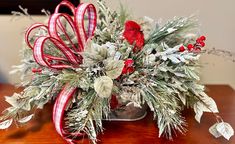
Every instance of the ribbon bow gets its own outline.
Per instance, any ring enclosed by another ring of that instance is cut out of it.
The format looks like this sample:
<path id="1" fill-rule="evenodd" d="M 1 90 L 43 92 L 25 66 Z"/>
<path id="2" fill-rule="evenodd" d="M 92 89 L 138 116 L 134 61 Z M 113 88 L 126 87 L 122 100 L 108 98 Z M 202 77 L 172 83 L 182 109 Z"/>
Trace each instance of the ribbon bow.
<path id="1" fill-rule="evenodd" d="M 94 35 L 94 33 L 96 26 L 97 16 L 95 7 L 91 4 L 87 3 L 81 4 L 77 7 L 74 7 L 74 5 L 67 1 L 63 1 L 55 8 L 55 13 L 51 15 L 49 19 L 48 26 L 40 23 L 35 24 L 30 27 L 27 31 L 25 36 L 26 42 L 33 51 L 33 55 L 36 61 L 40 65 L 45 66 L 50 68 L 59 69 L 75 67 L 82 63 L 82 58 L 79 53 L 83 51 L 87 40 Z M 48 49 L 53 46 L 64 56 L 62 57 L 54 56 L 50 54 L 45 54 L 43 50 Z M 63 13 L 59 13 L 60 6 L 65 6 L 69 8 L 74 16 L 74 18 L 67 14 Z M 37 36 L 38 34 L 32 32 L 35 30 L 40 28 L 45 30 L 46 35 L 41 35 Z M 87 12 L 88 16 L 88 20 L 87 31 L 85 28 L 85 22 L 84 17 Z M 37 37 L 35 41 L 31 42 L 32 36 Z"/>
<path id="2" fill-rule="evenodd" d="M 95 7 L 91 4 L 87 3 L 83 3 L 76 7 L 68 1 L 63 1 L 55 8 L 55 13 L 51 15 L 48 24 L 48 26 L 40 23 L 37 23 L 31 26 L 26 32 L 25 37 L 27 45 L 33 50 L 33 55 L 35 60 L 38 64 L 49 68 L 56 69 L 70 68 L 79 66 L 82 62 L 82 58 L 79 53 L 83 51 L 86 43 L 89 38 L 93 36 L 96 27 L 97 21 L 97 16 Z M 77 88 L 72 88 L 68 85 L 66 85 L 57 97 L 53 109 L 53 122 L 55 126 L 57 132 L 69 143 L 73 143 L 73 140 L 66 136 L 81 136 L 81 133 L 75 134 L 67 133 L 63 128 L 63 119 L 66 106 L 77 90 Z M 61 57 L 55 56 L 51 54 L 45 53 L 44 50 L 54 47 L 62 56 Z M 69 8 L 74 16 L 74 18 L 67 14 L 63 13 L 59 13 L 60 6 L 65 6 Z M 84 18 L 87 13 L 88 15 L 88 20 L 87 29 L 85 29 L 85 22 Z M 44 30 L 44 33 L 40 34 L 33 32 L 37 29 L 41 29 Z M 31 39 L 34 38 L 34 40 Z"/>

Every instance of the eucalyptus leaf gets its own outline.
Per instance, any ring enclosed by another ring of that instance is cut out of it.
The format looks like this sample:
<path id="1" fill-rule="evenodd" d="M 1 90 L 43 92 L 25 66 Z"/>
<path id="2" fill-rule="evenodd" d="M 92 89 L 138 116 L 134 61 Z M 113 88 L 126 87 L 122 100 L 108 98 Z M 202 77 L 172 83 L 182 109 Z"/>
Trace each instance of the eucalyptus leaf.
<path id="1" fill-rule="evenodd" d="M 185 77 L 187 76 L 183 73 L 179 72 L 174 72 L 174 74 L 178 77 Z"/>
<path id="2" fill-rule="evenodd" d="M 217 123 L 216 129 L 222 136 L 228 140 L 234 135 L 234 131 L 230 124 L 226 123 L 227 122 L 222 122 L 218 124 Z"/>
<path id="3" fill-rule="evenodd" d="M 179 98 L 184 105 L 186 105 L 186 96 L 184 95 L 179 95 Z"/>
<path id="4" fill-rule="evenodd" d="M 35 114 L 31 114 L 31 115 L 25 117 L 17 121 L 20 123 L 25 123 L 31 120 L 34 115 Z"/>
<path id="5" fill-rule="evenodd" d="M 194 109 L 196 116 L 195 114 L 195 118 L 198 122 L 199 124 L 201 119 L 201 118 L 203 114 L 203 110 L 201 109 L 204 107 L 201 103 L 197 103 L 195 104 L 194 105 Z"/>
<path id="6" fill-rule="evenodd" d="M 4 121 L 0 123 L 0 129 L 5 129 L 9 128 L 13 121 L 13 119 L 9 119 L 9 120 Z"/>
<path id="7" fill-rule="evenodd" d="M 223 136 L 218 132 L 216 126 L 217 128 L 218 123 L 215 124 L 209 128 L 209 132 L 216 138 Z"/>
<path id="8" fill-rule="evenodd" d="M 200 99 L 204 102 L 198 101 L 198 102 L 194 104 L 194 110 L 196 114 L 195 117 L 195 118 L 200 124 L 201 115 L 202 117 L 203 112 L 209 112 L 218 113 L 218 109 L 216 104 L 214 100 L 210 97 L 209 97 L 206 95 L 204 95 L 203 98 Z"/>
<path id="9" fill-rule="evenodd" d="M 113 86 L 113 82 L 111 78 L 107 76 L 102 76 L 100 77 L 95 79 L 94 86 L 94 88 L 98 95 L 99 96 L 103 98 L 107 98 L 111 96 Z"/>
<path id="10" fill-rule="evenodd" d="M 210 112 L 217 113 L 219 112 L 217 106 L 215 102 L 211 97 L 207 96 L 204 96 L 200 99 L 207 105 L 202 105 L 205 107 L 202 107 L 202 110 L 206 112 Z"/>
<path id="11" fill-rule="evenodd" d="M 114 79 L 118 78 L 121 74 L 124 66 L 124 61 L 120 60 L 108 60 L 105 65 L 105 69 L 107 76 L 108 76 L 113 79 Z"/>
<path id="12" fill-rule="evenodd" d="M 159 66 L 158 69 L 163 72 L 167 72 L 168 70 L 163 66 Z"/>
<path id="13" fill-rule="evenodd" d="M 30 111 L 31 110 L 31 106 L 30 102 L 26 102 L 28 103 L 25 103 L 23 107 L 21 108 L 26 111 Z"/>
<path id="14" fill-rule="evenodd" d="M 8 97 L 10 96 L 5 96 L 5 101 L 9 103 L 11 106 L 15 107 L 19 107 L 20 103 L 17 101 L 18 97 L 17 97 L 13 95 L 13 96 Z"/>
<path id="15" fill-rule="evenodd" d="M 108 55 L 109 55 L 107 46 L 103 45 L 99 45 L 94 43 L 93 44 L 91 40 L 89 43 L 88 41 L 88 43 L 85 50 L 82 54 L 83 55 L 85 64 L 94 64 L 98 62 L 102 61 L 108 57 Z"/>

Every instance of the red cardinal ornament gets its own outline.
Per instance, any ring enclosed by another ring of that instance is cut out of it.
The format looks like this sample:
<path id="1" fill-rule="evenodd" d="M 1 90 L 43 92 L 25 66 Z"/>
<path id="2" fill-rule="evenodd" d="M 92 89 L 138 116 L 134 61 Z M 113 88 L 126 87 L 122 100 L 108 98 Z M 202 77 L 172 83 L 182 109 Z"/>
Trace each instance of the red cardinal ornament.
<path id="1" fill-rule="evenodd" d="M 135 22 L 133 21 L 127 21 L 125 24 L 125 30 L 123 34 L 123 37 L 128 41 L 130 45 L 133 45 L 134 43 L 134 47 L 133 51 L 135 52 L 139 52 L 138 51 L 142 50 L 142 49 L 144 45 L 144 35 L 142 31 L 141 30 L 141 26 Z"/>

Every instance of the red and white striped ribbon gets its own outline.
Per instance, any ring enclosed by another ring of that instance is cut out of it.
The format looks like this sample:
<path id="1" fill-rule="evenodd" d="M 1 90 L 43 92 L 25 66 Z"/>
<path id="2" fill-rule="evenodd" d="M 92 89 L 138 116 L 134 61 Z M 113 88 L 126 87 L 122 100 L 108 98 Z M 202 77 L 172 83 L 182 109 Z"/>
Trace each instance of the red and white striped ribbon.
<path id="1" fill-rule="evenodd" d="M 77 8 L 73 6 L 74 5 L 67 1 L 62 1 L 56 8 L 55 12 L 50 18 L 47 26 L 43 24 L 38 23 L 31 26 L 27 31 L 25 36 L 26 42 L 30 48 L 35 49 L 33 53 L 36 61 L 39 65 L 46 66 L 50 68 L 61 69 L 65 68 L 76 67 L 82 63 L 82 57 L 78 54 L 83 51 L 85 46 L 88 38 L 93 37 L 97 22 L 97 17 L 96 10 L 94 5 L 88 3 L 80 4 Z M 64 57 L 59 58 L 48 54 L 44 54 L 44 48 L 47 47 L 46 41 L 51 41 L 55 45 L 57 49 L 63 53 Z M 30 41 L 31 35 L 35 29 L 39 29 L 37 28 L 45 29 L 48 34 L 45 38 L 37 37 L 35 41 L 33 47 Z M 68 34 L 65 27 L 61 22 L 61 18 L 67 22 L 71 28 L 75 37 L 76 37 L 78 46 L 75 46 Z M 74 15 L 74 19 L 73 17 L 67 14 L 63 13 L 59 13 L 60 6 L 66 6 L 71 10 Z M 60 35 L 62 31 L 68 41 L 72 46 L 68 46 L 65 41 L 62 40 Z M 84 18 L 87 13 L 88 15 L 88 25 L 85 29 Z M 65 63 L 67 64 L 60 64 Z"/>
<path id="2" fill-rule="evenodd" d="M 97 17 L 96 10 L 94 6 L 95 5 L 89 4 L 80 4 L 77 9 L 75 13 L 75 24 L 77 28 L 78 26 L 78 32 L 79 36 L 81 39 L 81 46 L 82 50 L 83 50 L 87 40 L 88 40 L 88 38 L 93 36 L 96 26 Z M 88 31 L 85 31 L 84 17 L 86 12 L 88 13 Z"/>
<path id="3" fill-rule="evenodd" d="M 83 134 L 76 134 L 78 135 L 72 134 L 74 135 L 67 133 L 67 132 L 63 130 L 63 120 L 66 107 L 69 102 L 73 96 L 77 89 L 78 88 L 72 88 L 68 86 L 70 85 L 66 85 L 62 90 L 57 98 L 53 108 L 53 122 L 55 126 L 56 130 L 58 133 L 60 135 L 69 143 L 73 144 L 73 140 L 67 137 L 68 136 L 80 136 Z"/>
<path id="4" fill-rule="evenodd" d="M 82 63 L 82 58 L 78 53 L 83 51 L 86 44 L 87 40 L 93 36 L 96 28 L 97 20 L 96 8 L 91 4 L 87 3 L 81 4 L 77 7 L 67 1 L 63 1 L 55 8 L 55 13 L 51 15 L 47 26 L 43 24 L 38 23 L 31 26 L 27 31 L 25 35 L 26 43 L 33 51 L 33 55 L 35 60 L 38 64 L 49 68 L 58 69 L 70 68 L 75 67 Z M 53 112 L 53 120 L 56 130 L 67 142 L 72 144 L 73 140 L 67 137 L 68 135 L 73 136 L 79 136 L 82 134 L 74 134 L 66 133 L 63 128 L 63 120 L 65 109 L 73 96 L 77 89 L 78 88 L 71 88 L 67 83 L 58 96 L 54 105 Z M 56 47 L 65 57 L 59 57 L 47 54 L 45 54 L 44 49 L 47 48 L 47 41 L 49 41 L 56 46 Z M 73 31 L 74 34 L 77 39 L 78 47 L 73 44 L 71 39 L 67 33 L 65 26 L 61 23 L 61 18 L 67 22 Z M 61 6 L 65 6 L 69 8 L 72 12 L 74 16 L 74 18 L 68 14 L 60 13 L 59 14 L 59 10 Z M 45 30 L 47 35 L 40 36 L 36 36 L 36 35 L 33 31 L 39 28 Z M 59 33 L 63 32 L 66 38 L 71 44 L 69 47 L 61 38 Z M 84 18 L 87 13 L 88 15 L 88 25 L 87 30 L 85 27 Z M 36 38 L 33 42 L 29 41 L 32 40 L 32 36 Z M 34 45 L 30 44 L 34 42 Z"/>

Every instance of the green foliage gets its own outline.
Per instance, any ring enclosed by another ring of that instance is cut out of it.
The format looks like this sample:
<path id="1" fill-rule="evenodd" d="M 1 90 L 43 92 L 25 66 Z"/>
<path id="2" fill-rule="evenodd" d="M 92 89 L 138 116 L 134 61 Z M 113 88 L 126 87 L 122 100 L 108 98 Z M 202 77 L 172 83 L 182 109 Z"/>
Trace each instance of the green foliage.
<path id="1" fill-rule="evenodd" d="M 65 119 L 65 123 L 66 127 L 71 133 L 74 133 L 85 132 L 94 144 L 97 140 L 97 133 L 103 131 L 102 122 L 102 118 L 107 118 L 107 114 L 109 113 L 109 102 L 107 98 L 102 98 L 98 97 L 96 93 L 92 90 L 87 93 L 82 93 L 81 99 L 75 104 L 73 108 L 69 110 Z"/>
<path id="2" fill-rule="evenodd" d="M 149 85 L 147 88 L 143 83 L 141 86 L 142 90 L 141 93 L 143 97 L 152 111 L 154 112 L 154 117 L 157 121 L 158 126 L 159 130 L 159 136 L 164 135 L 168 138 L 172 139 L 172 132 L 177 131 L 184 133 L 186 129 L 185 128 L 186 124 L 185 123 L 185 119 L 181 116 L 180 111 L 181 111 L 181 107 L 179 106 L 177 97 L 175 97 L 174 93 L 170 94 L 166 92 L 162 91 L 157 91 L 159 90 L 155 87 Z"/>
<path id="3" fill-rule="evenodd" d="M 121 3 L 120 4 L 120 9 L 119 16 L 119 20 L 121 25 L 124 25 L 126 21 L 127 21 L 130 16 L 130 13 L 129 15 L 128 11 L 125 6 Z"/>
<path id="4" fill-rule="evenodd" d="M 167 37 L 171 35 L 176 35 L 182 32 L 188 32 L 196 27 L 197 27 L 197 22 L 196 22 L 194 17 L 178 17 L 180 18 L 175 17 L 173 20 L 169 21 L 163 26 L 159 28 L 157 28 L 151 33 L 149 37 L 146 41 L 146 44 L 154 43 L 158 43 L 160 42 Z M 177 42 L 176 40 L 175 42 Z"/>
<path id="5" fill-rule="evenodd" d="M 65 120 L 65 126 L 66 130 L 72 133 L 86 133 L 93 143 L 97 143 L 97 134 L 103 131 L 102 119 L 108 119 L 110 112 L 110 103 L 111 95 L 115 94 L 119 96 L 121 101 L 127 105 L 132 104 L 137 107 L 141 107 L 145 102 L 149 106 L 154 115 L 159 131 L 159 137 L 163 135 L 171 140 L 176 131 L 185 133 L 187 124 L 184 117 L 180 114 L 184 108 L 193 108 L 196 114 L 195 118 L 199 123 L 203 112 L 212 112 L 218 119 L 218 109 L 213 99 L 206 95 L 203 85 L 198 84 L 200 79 L 198 72 L 200 53 L 186 50 L 183 52 L 178 51 L 180 47 L 189 43 L 194 37 L 187 37 L 197 28 L 197 23 L 194 17 L 185 17 L 175 18 L 162 26 L 156 25 L 154 21 L 146 18 L 141 20 L 141 24 L 146 38 L 145 45 L 141 51 L 136 53 L 133 52 L 134 45 L 130 45 L 122 36 L 124 29 L 124 23 L 130 16 L 122 4 L 120 7 L 120 12 L 112 12 L 105 4 L 104 0 L 98 0 L 99 11 L 97 16 L 99 17 L 97 29 L 93 38 L 88 40 L 84 51 L 79 53 L 83 58 L 83 63 L 78 67 L 69 68 L 61 70 L 56 70 L 38 65 L 35 61 L 32 55 L 32 50 L 25 46 L 22 51 L 22 64 L 15 67 L 14 73 L 22 72 L 22 86 L 26 86 L 23 92 L 6 98 L 6 100 L 11 106 L 5 110 L 0 118 L 0 129 L 7 129 L 13 122 L 20 124 L 28 122 L 35 115 L 31 113 L 37 109 L 42 109 L 44 105 L 50 101 L 54 101 L 65 84 L 78 89 L 67 109 Z M 223 123 L 219 123 L 211 128 L 210 131 L 216 137 L 223 136 L 229 140 L 233 132 L 229 124 Z M 45 53 L 60 56 L 62 55 L 51 42 L 46 42 Z M 32 45 L 37 37 L 47 35 L 45 30 L 39 29 L 34 37 L 29 41 Z M 132 68 L 135 72 L 122 75 L 123 68 Z M 129 66 L 124 63 L 128 59 L 134 60 L 134 64 Z M 33 73 L 31 69 L 40 69 L 41 71 Z M 60 35 L 65 42 L 68 42 L 64 35 Z M 74 37 L 72 33 L 68 32 L 69 37 Z M 75 45 L 79 43 L 74 41 Z M 73 47 L 68 45 L 71 49 Z M 61 62 L 67 64 L 66 62 Z"/>

